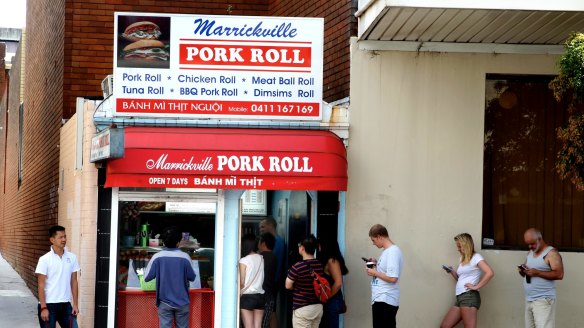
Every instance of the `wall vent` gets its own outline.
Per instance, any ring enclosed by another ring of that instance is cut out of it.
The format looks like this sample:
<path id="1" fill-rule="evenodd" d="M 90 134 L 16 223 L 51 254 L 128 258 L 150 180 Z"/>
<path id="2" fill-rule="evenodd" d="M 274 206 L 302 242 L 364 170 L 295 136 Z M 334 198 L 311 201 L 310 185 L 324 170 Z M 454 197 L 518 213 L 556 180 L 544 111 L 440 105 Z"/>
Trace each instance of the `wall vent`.
<path id="1" fill-rule="evenodd" d="M 104 99 L 108 98 L 109 97 L 113 94 L 113 75 L 109 75 L 102 81 L 101 85 Z"/>

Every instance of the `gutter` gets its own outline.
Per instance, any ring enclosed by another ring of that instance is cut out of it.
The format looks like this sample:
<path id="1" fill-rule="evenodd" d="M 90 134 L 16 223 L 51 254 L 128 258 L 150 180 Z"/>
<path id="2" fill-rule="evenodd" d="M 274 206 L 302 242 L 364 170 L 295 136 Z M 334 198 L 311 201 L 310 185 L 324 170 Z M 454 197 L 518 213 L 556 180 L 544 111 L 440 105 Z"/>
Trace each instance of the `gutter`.
<path id="1" fill-rule="evenodd" d="M 353 15 L 358 18 L 370 7 L 371 7 L 372 4 L 378 0 L 370 0 L 363 6 L 364 7 L 360 9 Z"/>

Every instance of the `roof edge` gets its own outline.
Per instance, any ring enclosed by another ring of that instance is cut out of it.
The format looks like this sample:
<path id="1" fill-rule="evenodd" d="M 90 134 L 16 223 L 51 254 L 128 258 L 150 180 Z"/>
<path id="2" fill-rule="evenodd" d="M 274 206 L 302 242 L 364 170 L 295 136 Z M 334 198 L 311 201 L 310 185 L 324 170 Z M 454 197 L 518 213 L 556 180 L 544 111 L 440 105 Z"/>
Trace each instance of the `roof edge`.
<path id="1" fill-rule="evenodd" d="M 538 11 L 584 11 L 584 1 L 562 0 L 548 1 L 550 0 L 515 0 L 511 1 L 505 0 L 491 0 L 487 1 L 481 0 L 377 0 L 373 2 L 382 2 L 389 7 L 404 7 L 427 8 L 456 9 L 473 9 L 496 10 L 515 10 Z"/>
<path id="2" fill-rule="evenodd" d="M 565 49 L 563 45 L 543 45 L 521 44 L 474 43 L 435 42 L 398 41 L 368 41 L 362 40 L 358 42 L 359 49 L 373 51 L 395 51 L 418 52 L 423 52 L 480 53 L 503 54 L 560 55 L 564 53 Z"/>

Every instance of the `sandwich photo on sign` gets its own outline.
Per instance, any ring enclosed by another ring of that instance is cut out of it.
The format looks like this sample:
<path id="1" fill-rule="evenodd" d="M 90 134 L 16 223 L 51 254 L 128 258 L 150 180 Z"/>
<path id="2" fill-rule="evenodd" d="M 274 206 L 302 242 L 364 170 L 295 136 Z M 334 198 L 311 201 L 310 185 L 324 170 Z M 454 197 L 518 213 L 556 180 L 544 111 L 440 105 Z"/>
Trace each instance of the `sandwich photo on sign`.
<path id="1" fill-rule="evenodd" d="M 170 63 L 169 57 L 170 49 L 169 39 L 170 33 L 170 17 L 155 16 L 151 17 L 135 16 L 118 16 L 118 32 L 119 38 L 118 43 L 117 66 L 122 67 L 151 68 L 170 68 Z"/>
<path id="2" fill-rule="evenodd" d="M 149 40 L 157 40 L 161 34 L 160 27 L 156 24 L 152 22 L 148 21 L 138 21 L 140 22 L 133 23 L 127 26 L 122 36 L 124 38 L 130 41 Z"/>
<path id="3" fill-rule="evenodd" d="M 169 55 L 167 50 L 165 44 L 160 41 L 156 40 L 148 40 L 140 40 L 129 44 L 124 48 L 122 52 L 124 60 L 131 60 L 154 61 L 168 61 Z"/>

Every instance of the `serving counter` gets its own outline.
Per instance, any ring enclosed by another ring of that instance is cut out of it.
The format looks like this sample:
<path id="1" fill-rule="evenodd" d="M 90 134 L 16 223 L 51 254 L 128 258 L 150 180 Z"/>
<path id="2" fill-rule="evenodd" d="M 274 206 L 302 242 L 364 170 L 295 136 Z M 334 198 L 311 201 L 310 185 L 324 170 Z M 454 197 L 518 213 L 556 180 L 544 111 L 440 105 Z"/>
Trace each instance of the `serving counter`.
<path id="1" fill-rule="evenodd" d="M 122 328 L 155 328 L 159 327 L 159 323 L 156 304 L 156 296 L 155 292 L 144 291 L 140 290 L 118 290 L 118 298 L 117 327 Z M 190 301 L 190 328 L 214 328 L 214 291 L 210 289 L 189 289 Z"/>

